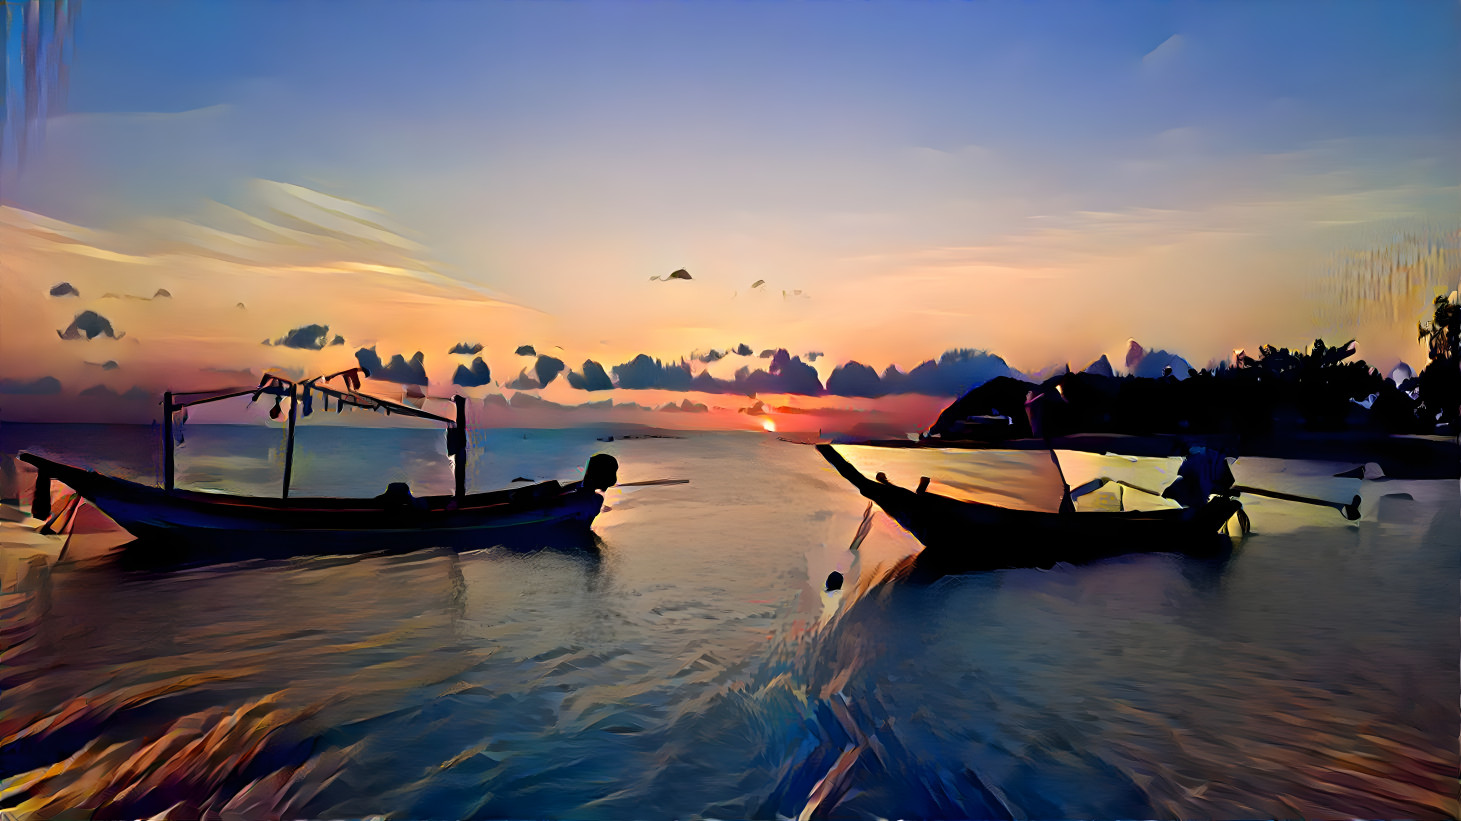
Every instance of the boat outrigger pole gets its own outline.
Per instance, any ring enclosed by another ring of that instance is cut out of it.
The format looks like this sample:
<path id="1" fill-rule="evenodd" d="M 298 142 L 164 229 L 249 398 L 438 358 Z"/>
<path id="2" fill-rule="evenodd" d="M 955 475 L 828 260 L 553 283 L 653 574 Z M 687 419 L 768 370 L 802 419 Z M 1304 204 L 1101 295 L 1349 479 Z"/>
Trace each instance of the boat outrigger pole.
<path id="1" fill-rule="evenodd" d="M 460 395 L 454 395 L 456 415 L 455 426 L 447 429 L 447 448 L 454 467 L 454 496 L 459 505 L 464 500 L 465 494 L 466 461 L 467 457 L 466 416 L 466 398 Z"/>
<path id="2" fill-rule="evenodd" d="M 165 491 L 172 491 L 174 487 L 174 470 L 175 462 L 173 433 L 172 428 L 174 407 L 171 392 L 165 392 L 163 396 L 163 427 L 164 449 L 163 486 Z"/>
<path id="3" fill-rule="evenodd" d="M 292 470 L 292 463 L 298 400 L 298 384 L 291 384 L 289 391 L 289 405 L 287 425 L 285 460 L 283 474 L 282 498 L 288 499 Z"/>

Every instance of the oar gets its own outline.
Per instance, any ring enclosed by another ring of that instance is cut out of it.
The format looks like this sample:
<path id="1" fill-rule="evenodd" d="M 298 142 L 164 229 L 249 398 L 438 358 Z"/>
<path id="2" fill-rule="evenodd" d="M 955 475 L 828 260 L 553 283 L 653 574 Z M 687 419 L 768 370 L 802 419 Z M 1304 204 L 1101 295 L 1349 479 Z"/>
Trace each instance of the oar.
<path id="1" fill-rule="evenodd" d="M 1232 490 L 1237 492 L 1269 497 L 1283 500 L 1317 505 L 1335 508 L 1350 521 L 1358 520 L 1360 516 L 1359 507 L 1362 498 L 1357 494 L 1348 504 L 1302 496 L 1283 492 L 1245 486 L 1235 485 Z"/>
<path id="2" fill-rule="evenodd" d="M 1071 490 L 1072 497 L 1076 497 L 1096 489 L 1107 483 L 1113 483 L 1154 496 L 1162 497 L 1161 491 L 1155 491 L 1123 480 L 1106 477 L 1100 477 Z"/>
<path id="3" fill-rule="evenodd" d="M 1052 443 L 1048 435 L 1042 437 L 1047 448 L 1048 454 L 1056 470 L 1061 482 L 1063 490 L 1059 511 L 1062 515 L 1075 512 L 1073 492 L 1068 483 Z"/>
<path id="4" fill-rule="evenodd" d="M 690 483 L 690 479 L 657 479 L 634 482 L 624 482 L 616 483 L 613 487 L 632 487 L 643 486 L 664 485 L 685 484 Z"/>
<path id="5" fill-rule="evenodd" d="M 1230 490 L 1237 492 L 1242 492 L 1284 500 L 1335 508 L 1351 522 L 1360 519 L 1359 506 L 1362 498 L 1357 495 L 1348 504 L 1247 486 L 1235 485 Z M 1161 494 L 1118 480 L 1110 480 L 1134 489 L 1160 496 Z M 1136 457 L 1127 456 L 1122 454 L 1106 453 L 1105 456 L 1113 456 L 1133 462 L 1137 461 Z"/>
<path id="6" fill-rule="evenodd" d="M 862 516 L 862 520 L 859 526 L 854 539 L 849 547 L 849 551 L 857 551 L 862 543 L 870 532 L 875 514 L 874 507 L 874 503 L 870 501 Z"/>

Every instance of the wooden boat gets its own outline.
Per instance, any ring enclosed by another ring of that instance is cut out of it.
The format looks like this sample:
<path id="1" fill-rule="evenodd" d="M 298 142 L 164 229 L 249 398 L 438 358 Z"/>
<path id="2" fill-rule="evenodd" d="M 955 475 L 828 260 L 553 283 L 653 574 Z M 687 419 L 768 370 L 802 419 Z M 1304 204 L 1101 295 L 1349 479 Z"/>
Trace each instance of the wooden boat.
<path id="1" fill-rule="evenodd" d="M 1030 567 L 1047 568 L 1061 562 L 1082 563 L 1129 553 L 1166 552 L 1205 557 L 1219 556 L 1231 548 L 1231 542 L 1220 530 L 1243 506 L 1230 496 L 1216 496 L 1200 507 L 1150 511 L 1048 512 L 1011 509 L 926 492 L 926 479 L 917 491 L 905 489 L 882 479 L 868 479 L 830 445 L 822 444 L 816 448 L 845 479 L 913 535 L 926 547 L 917 559 L 920 567 L 941 572 L 955 572 Z"/>
<path id="2" fill-rule="evenodd" d="M 407 550 L 435 546 L 462 548 L 548 543 L 565 538 L 585 545 L 591 524 L 604 505 L 601 492 L 617 482 L 617 461 L 607 453 L 590 457 L 583 481 L 566 484 L 549 481 L 491 492 L 465 493 L 466 429 L 464 397 L 454 397 L 455 419 L 358 392 L 359 378 L 348 371 L 299 382 L 269 375 L 256 387 L 164 396 L 164 462 L 162 487 L 150 486 L 24 453 L 18 456 L 38 471 L 32 516 L 50 517 L 50 482 L 61 481 L 138 539 L 127 547 L 207 558 L 277 557 L 286 555 Z M 297 401 L 316 393 L 347 406 L 447 422 L 447 451 L 454 465 L 455 493 L 414 498 L 405 484 L 392 484 L 381 496 L 366 498 L 289 498 Z M 283 492 L 280 498 L 230 495 L 174 488 L 173 415 L 188 406 L 246 395 L 290 398 Z M 345 390 L 319 384 L 345 375 Z"/>

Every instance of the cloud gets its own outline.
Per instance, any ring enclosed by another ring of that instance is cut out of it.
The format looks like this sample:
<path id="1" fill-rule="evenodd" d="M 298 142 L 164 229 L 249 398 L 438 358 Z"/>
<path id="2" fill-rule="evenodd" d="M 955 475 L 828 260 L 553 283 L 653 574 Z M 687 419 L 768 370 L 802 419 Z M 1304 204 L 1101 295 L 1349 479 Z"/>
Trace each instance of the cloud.
<path id="1" fill-rule="evenodd" d="M 1000 376 L 1013 376 L 1016 372 L 1000 357 L 981 350 L 955 349 L 943 353 L 937 362 L 931 360 L 921 364 L 908 373 L 900 388 L 889 392 L 915 393 L 933 396 L 961 396 L 971 388 Z"/>
<path id="2" fill-rule="evenodd" d="M 79 392 L 79 395 L 91 398 L 98 398 L 129 401 L 144 401 L 153 398 L 152 394 L 140 387 L 134 386 L 124 393 L 120 393 L 102 384 L 98 384 Z"/>
<path id="3" fill-rule="evenodd" d="M 617 387 L 630 390 L 649 389 L 747 395 L 759 393 L 778 393 L 808 395 L 822 395 L 824 391 L 815 369 L 781 348 L 773 352 L 768 370 L 753 370 L 747 367 L 740 368 L 731 380 L 719 379 L 706 372 L 692 374 L 688 361 L 667 364 L 643 354 L 628 362 L 614 366 L 612 370 Z"/>
<path id="4" fill-rule="evenodd" d="M 389 363 L 384 364 L 373 347 L 358 349 L 355 355 L 360 366 L 369 372 L 370 378 L 410 385 L 427 385 L 428 381 L 424 366 L 424 353 L 417 351 L 409 362 L 400 354 L 393 355 Z"/>
<path id="5" fill-rule="evenodd" d="M 518 376 L 508 383 L 504 387 L 515 390 L 535 390 L 543 388 L 552 383 L 557 376 L 565 369 L 565 363 L 556 358 L 540 354 L 533 366 L 533 376 L 528 374 L 527 369 L 523 369 Z"/>
<path id="6" fill-rule="evenodd" d="M 736 384 L 756 393 L 779 393 L 809 395 L 819 395 L 825 392 L 816 370 L 796 357 L 792 356 L 784 349 L 778 349 L 773 356 L 768 371 L 754 371 L 742 378 L 741 373 L 737 373 Z"/>
<path id="7" fill-rule="evenodd" d="M 477 387 L 490 384 L 491 380 L 490 371 L 481 356 L 474 358 L 470 366 L 458 365 L 452 379 L 453 384 L 464 387 Z"/>
<path id="8" fill-rule="evenodd" d="M 300 381 L 306 378 L 306 371 L 302 368 L 288 367 L 276 365 L 268 367 L 263 372 L 267 374 L 280 376 L 293 381 Z"/>
<path id="9" fill-rule="evenodd" d="M 710 410 L 705 404 L 692 402 L 687 398 L 681 401 L 678 405 L 674 403 L 668 403 L 658 409 L 663 412 L 679 412 L 706 413 Z"/>
<path id="10" fill-rule="evenodd" d="M 1099 358 L 1085 367 L 1082 372 L 1101 376 L 1114 377 L 1114 371 L 1106 355 L 1102 354 Z"/>
<path id="11" fill-rule="evenodd" d="M 326 304 L 348 316 L 372 316 L 381 304 L 399 303 L 412 314 L 459 309 L 464 301 L 526 315 L 540 313 L 500 299 L 484 287 L 438 273 L 424 256 L 424 247 L 410 240 L 378 209 L 286 183 L 252 179 L 229 206 L 217 202 L 187 203 L 187 219 L 138 216 L 125 233 L 109 234 L 5 209 L 0 224 L 10 219 L 53 262 L 74 268 L 82 256 L 88 266 L 100 260 L 136 271 L 144 267 L 170 277 L 168 289 L 190 283 L 198 296 L 211 292 L 237 303 L 246 287 L 254 295 L 247 307 L 268 312 L 302 303 Z M 43 244 L 46 236 L 61 236 L 71 241 Z M 136 275 L 108 276 L 107 281 L 132 281 Z M 200 311 L 182 320 L 199 320 Z"/>
<path id="12" fill-rule="evenodd" d="M 611 368 L 617 387 L 624 389 L 648 389 L 687 390 L 691 389 L 692 377 L 689 365 L 685 362 L 667 365 L 643 353 L 628 362 L 615 366 Z"/>
<path id="13" fill-rule="evenodd" d="M 1172 64 L 1184 50 L 1185 40 L 1181 34 L 1173 34 L 1141 59 L 1144 69 L 1155 71 L 1160 70 Z"/>
<path id="14" fill-rule="evenodd" d="M 1166 368 L 1171 366 L 1173 375 L 1180 380 L 1187 378 L 1187 373 L 1191 366 L 1185 359 L 1173 353 L 1163 350 L 1145 350 L 1133 340 L 1128 350 L 1126 361 L 1128 371 L 1136 377 L 1154 378 L 1163 376 Z"/>
<path id="15" fill-rule="evenodd" d="M 789 354 L 785 349 L 778 349 L 773 353 L 772 360 L 767 370 L 752 370 L 748 367 L 738 369 L 731 380 L 716 379 L 704 371 L 693 378 L 690 389 L 700 392 L 745 395 L 754 395 L 760 393 L 814 395 L 820 395 L 825 392 L 814 368 Z"/>
<path id="16" fill-rule="evenodd" d="M 505 384 L 503 387 L 513 390 L 522 391 L 537 390 L 543 387 L 534 377 L 529 375 L 526 369 L 522 369 L 517 377 Z"/>
<path id="17" fill-rule="evenodd" d="M 521 356 L 537 356 L 536 351 L 532 345 L 522 345 L 517 348 L 515 354 Z"/>
<path id="18" fill-rule="evenodd" d="M 116 370 L 121 366 L 114 360 L 109 360 L 103 363 L 86 362 L 86 364 L 102 368 L 104 370 Z"/>
<path id="19" fill-rule="evenodd" d="M 62 282 L 50 288 L 49 294 L 54 297 L 75 296 L 80 296 L 79 291 L 68 282 Z"/>
<path id="20" fill-rule="evenodd" d="M 610 390 L 615 386 L 601 364 L 591 360 L 586 360 L 583 364 L 581 373 L 577 372 L 570 372 L 566 377 L 570 386 L 577 389 L 589 391 Z"/>
<path id="21" fill-rule="evenodd" d="M 538 382 L 543 387 L 547 387 L 565 368 L 565 363 L 557 358 L 545 355 L 539 355 L 534 367 Z"/>
<path id="22" fill-rule="evenodd" d="M 320 350 L 326 347 L 329 336 L 329 326 L 317 324 L 310 324 L 290 331 L 282 337 L 270 343 L 266 340 L 266 344 L 272 344 L 296 349 L 311 350 Z M 336 336 L 337 341 L 329 341 L 329 345 L 344 344 L 343 337 Z"/>
<path id="23" fill-rule="evenodd" d="M 891 364 L 880 376 L 869 366 L 853 361 L 834 369 L 827 382 L 826 393 L 839 396 L 871 398 L 895 394 L 919 394 L 933 396 L 960 396 L 969 389 L 999 376 L 1009 376 L 1015 373 L 1002 358 L 983 351 L 958 349 L 945 352 L 938 360 L 927 360 L 906 374 Z"/>
<path id="24" fill-rule="evenodd" d="M 844 365 L 836 367 L 826 381 L 826 389 L 829 394 L 838 396 L 875 398 L 884 395 L 885 391 L 877 372 L 873 368 L 851 360 Z"/>
<path id="25" fill-rule="evenodd" d="M 172 299 L 172 294 L 167 290 L 159 287 L 152 297 L 147 297 L 128 294 L 106 293 L 100 298 L 104 299 L 123 299 L 137 301 L 152 301 L 158 299 Z"/>
<path id="26" fill-rule="evenodd" d="M 574 410 L 577 406 L 571 405 L 566 405 L 550 401 L 531 393 L 517 392 L 508 401 L 508 405 L 515 409 L 543 409 Z"/>
<path id="27" fill-rule="evenodd" d="M 653 276 L 649 279 L 652 281 L 691 280 L 691 275 L 684 269 L 677 269 L 665 277 Z"/>
<path id="28" fill-rule="evenodd" d="M 448 354 L 458 354 L 473 355 L 481 352 L 484 346 L 477 343 L 471 343 L 459 342 L 449 350 Z"/>
<path id="29" fill-rule="evenodd" d="M 691 354 L 691 358 L 697 361 L 708 364 L 718 361 L 724 357 L 727 353 L 713 349 L 706 353 L 695 352 Z"/>
<path id="30" fill-rule="evenodd" d="M 228 376 L 237 378 L 245 382 L 252 381 L 256 375 L 249 369 L 233 369 L 218 367 L 205 367 L 200 369 L 201 372 Z"/>
<path id="31" fill-rule="evenodd" d="M 751 393 L 747 390 L 737 387 L 736 380 L 728 381 L 714 377 L 707 370 L 693 376 L 689 390 L 707 393 L 727 393 L 732 394 Z M 750 373 L 749 368 L 742 368 L 737 372 L 736 377 L 741 378 Z"/>
<path id="32" fill-rule="evenodd" d="M 45 376 L 29 382 L 24 382 L 10 378 L 0 379 L 0 394 L 19 395 L 52 395 L 60 393 L 62 385 L 55 377 Z"/>
<path id="33" fill-rule="evenodd" d="M 1129 341 L 1124 363 L 1127 370 L 1129 371 L 1135 368 L 1145 354 L 1145 352 L 1141 345 L 1133 339 Z"/>
<path id="34" fill-rule="evenodd" d="M 739 356 L 749 356 L 753 355 L 753 351 L 746 343 L 741 343 L 731 352 Z"/>
<path id="35" fill-rule="evenodd" d="M 87 340 L 93 339 L 98 336 L 105 336 L 115 339 L 121 339 L 126 333 L 119 334 L 115 333 L 110 321 L 93 311 L 88 310 L 77 315 L 65 331 L 56 331 L 63 340 L 75 340 L 80 339 L 84 336 Z"/>

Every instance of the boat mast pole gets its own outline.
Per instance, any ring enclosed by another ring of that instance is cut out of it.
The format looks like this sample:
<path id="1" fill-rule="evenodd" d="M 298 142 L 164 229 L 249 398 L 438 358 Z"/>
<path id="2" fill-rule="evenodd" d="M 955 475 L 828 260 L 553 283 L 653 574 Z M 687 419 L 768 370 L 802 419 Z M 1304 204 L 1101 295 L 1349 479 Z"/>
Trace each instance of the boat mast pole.
<path id="1" fill-rule="evenodd" d="M 163 431 L 164 445 L 163 486 L 165 491 L 172 491 L 174 487 L 174 464 L 173 414 L 174 410 L 171 391 L 164 393 L 163 402 Z"/>
<path id="2" fill-rule="evenodd" d="M 291 383 L 289 396 L 290 402 L 287 424 L 286 449 L 283 480 L 282 498 L 288 498 L 292 469 L 292 463 L 297 407 L 298 385 Z"/>
<path id="3" fill-rule="evenodd" d="M 449 434 L 455 441 L 448 444 L 455 444 L 453 466 L 454 464 L 454 497 L 459 504 L 464 501 L 467 451 L 466 418 L 466 398 L 460 395 L 454 395 L 454 401 L 456 412 L 456 419 L 455 428 Z"/>

